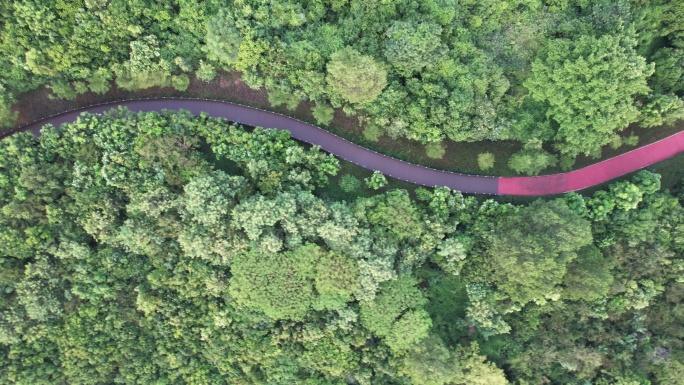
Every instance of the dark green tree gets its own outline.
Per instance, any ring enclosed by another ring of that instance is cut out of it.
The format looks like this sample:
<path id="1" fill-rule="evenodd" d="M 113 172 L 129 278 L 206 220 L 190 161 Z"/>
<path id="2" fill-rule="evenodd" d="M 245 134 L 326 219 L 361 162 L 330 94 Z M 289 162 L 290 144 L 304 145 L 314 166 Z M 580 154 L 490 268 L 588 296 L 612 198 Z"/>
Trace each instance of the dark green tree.
<path id="1" fill-rule="evenodd" d="M 608 292 L 613 281 L 613 277 L 610 272 L 611 264 L 594 245 L 590 245 L 584 247 L 578 251 L 576 258 L 568 264 L 566 273 L 563 279 L 564 290 L 563 297 L 575 301 L 580 300 L 589 302 L 603 298 Z"/>
<path id="2" fill-rule="evenodd" d="M 428 22 L 406 21 L 395 21 L 386 32 L 385 52 L 384 53 L 388 61 L 401 76 L 408 77 L 412 76 L 414 73 L 419 72 L 426 66 L 434 64 L 440 52 L 443 48 L 441 42 L 440 35 L 443 29 L 437 24 Z"/>

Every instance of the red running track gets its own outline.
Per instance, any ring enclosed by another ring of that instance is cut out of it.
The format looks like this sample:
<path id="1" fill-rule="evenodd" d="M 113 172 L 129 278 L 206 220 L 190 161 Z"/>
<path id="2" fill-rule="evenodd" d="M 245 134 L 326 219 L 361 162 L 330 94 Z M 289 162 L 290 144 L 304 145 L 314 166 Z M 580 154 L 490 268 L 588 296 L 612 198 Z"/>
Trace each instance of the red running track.
<path id="1" fill-rule="evenodd" d="M 205 113 L 247 125 L 288 130 L 293 138 L 315 145 L 334 155 L 368 169 L 381 172 L 386 175 L 409 182 L 426 186 L 444 186 L 467 193 L 509 195 L 526 195 L 530 196 L 556 194 L 583 189 L 604 182 L 663 160 L 684 151 L 684 132 L 672 136 L 624 154 L 572 172 L 536 177 L 497 177 L 462 174 L 428 168 L 383 155 L 355 144 L 313 125 L 281 114 L 228 102 L 202 99 L 170 98 L 156 98 L 119 101 L 99 104 L 61 113 L 31 123 L 0 136 L 3 138 L 16 132 L 29 131 L 40 136 L 40 130 L 46 123 L 58 127 L 63 123 L 74 121 L 82 112 L 101 113 L 118 106 L 126 107 L 132 111 L 155 111 L 184 109 L 196 114 Z"/>
<path id="2" fill-rule="evenodd" d="M 623 154 L 577 170 L 566 173 L 532 177 L 499 177 L 498 193 L 502 195 L 526 195 L 531 196 L 557 194 L 584 189 L 607 181 L 640 169 L 674 156 L 684 151 L 684 131 L 658 141 Z"/>

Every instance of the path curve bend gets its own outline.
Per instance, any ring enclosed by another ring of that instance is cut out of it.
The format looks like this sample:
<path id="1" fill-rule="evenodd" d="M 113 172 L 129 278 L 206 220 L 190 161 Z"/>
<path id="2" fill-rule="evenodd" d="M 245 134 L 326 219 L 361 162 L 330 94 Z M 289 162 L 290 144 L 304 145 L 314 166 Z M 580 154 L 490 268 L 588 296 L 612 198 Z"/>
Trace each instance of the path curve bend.
<path id="1" fill-rule="evenodd" d="M 181 98 L 156 98 L 124 100 L 98 104 L 60 113 L 31 123 L 4 134 L 0 138 L 22 131 L 30 131 L 40 136 L 40 130 L 46 123 L 58 127 L 62 124 L 76 120 L 81 113 L 102 113 L 120 105 L 136 112 L 144 112 L 185 109 L 197 115 L 203 112 L 209 115 L 248 125 L 289 131 L 293 138 L 314 145 L 338 157 L 368 169 L 405 181 L 430 187 L 443 186 L 466 193 L 500 195 L 547 195 L 579 190 L 604 182 L 663 160 L 684 151 L 684 131 L 659 141 L 618 156 L 572 172 L 535 177 L 498 177 L 462 174 L 420 166 L 381 154 L 353 143 L 321 128 L 291 117 L 269 111 L 220 100 Z"/>

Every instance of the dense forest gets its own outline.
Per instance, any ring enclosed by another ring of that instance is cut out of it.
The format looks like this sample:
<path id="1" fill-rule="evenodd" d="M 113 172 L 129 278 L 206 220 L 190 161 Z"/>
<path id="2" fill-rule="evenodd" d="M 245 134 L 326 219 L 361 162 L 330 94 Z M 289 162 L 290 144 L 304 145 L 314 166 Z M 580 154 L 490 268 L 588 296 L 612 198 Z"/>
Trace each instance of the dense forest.
<path id="1" fill-rule="evenodd" d="M 377 172 L 364 179 L 329 154 L 293 141 L 286 132 L 249 127 L 188 112 L 136 113 L 121 108 L 98 116 L 86 114 L 57 130 L 48 126 L 38 139 L 24 132 L 0 141 L 0 384 L 85 384 L 524 385 L 684 385 L 684 187 L 662 191 L 659 175 L 645 170 L 591 194 L 574 193 L 518 205 L 464 194 L 441 187 L 404 190 Z M 534 175 L 555 164 L 569 170 L 579 156 L 599 157 L 606 146 L 635 145 L 639 139 L 627 126 L 657 129 L 684 119 L 684 0 L 6 0 L 0 2 L 0 127 L 13 127 L 18 117 L 17 103 L 30 91 L 45 90 L 58 99 L 167 87 L 184 92 L 195 79 L 208 83 L 224 72 L 238 74 L 250 88 L 267 90 L 270 105 L 293 110 L 306 101 L 317 124 L 327 126 L 337 111 L 358 119 L 366 140 L 407 139 L 423 144 L 428 157 L 443 157 L 447 141 L 484 143 L 478 161 L 483 171 L 504 160 L 487 151 L 487 141 L 514 140 L 522 144 L 507 161 L 511 170 Z"/>
<path id="2" fill-rule="evenodd" d="M 37 141 L 27 132 L 0 140 L 0 383 L 7 384 L 390 384 L 405 385 L 590 384 L 605 385 L 684 384 L 684 279 L 684 195 L 660 190 L 659 175 L 645 171 L 589 196 L 572 194 L 522 205 L 502 204 L 442 188 L 407 190 L 384 188 L 385 178 L 378 173 L 364 181 L 340 173 L 339 161 L 315 147 L 305 147 L 290 139 L 287 132 L 246 128 L 223 120 L 180 112 L 136 113 L 119 108 L 101 116 L 85 115 L 58 130 L 47 126 Z"/>
<path id="3" fill-rule="evenodd" d="M 183 91 L 194 77 L 209 81 L 221 70 L 238 71 L 249 86 L 268 89 L 271 104 L 295 107 L 303 101 L 314 102 L 313 114 L 321 125 L 330 122 L 335 107 L 360 118 L 366 139 L 408 138 L 425 144 L 428 157 L 444 157 L 444 141 L 518 140 L 525 146 L 508 160 L 511 169 L 533 175 L 554 164 L 569 170 L 578 155 L 600 157 L 603 146 L 635 145 L 639 137 L 618 135 L 631 123 L 650 128 L 684 119 L 684 1 L 678 0 L 285 0 L 10 0 L 0 2 L 1 37 L 0 44 L 0 123 L 10 126 L 17 113 L 9 107 L 26 91 L 45 86 L 57 97 L 70 99 L 87 92 L 106 93 L 112 84 L 128 90 L 170 86 Z M 482 153 L 482 169 L 490 167 L 492 154 Z"/>

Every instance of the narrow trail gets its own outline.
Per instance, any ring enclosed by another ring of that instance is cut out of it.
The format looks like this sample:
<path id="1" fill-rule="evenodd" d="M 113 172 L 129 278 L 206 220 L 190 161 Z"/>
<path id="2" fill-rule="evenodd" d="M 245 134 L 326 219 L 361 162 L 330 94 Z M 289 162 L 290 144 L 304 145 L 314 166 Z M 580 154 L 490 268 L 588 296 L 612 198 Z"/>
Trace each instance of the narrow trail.
<path id="1" fill-rule="evenodd" d="M 427 186 L 444 186 L 466 193 L 498 195 L 523 195 L 532 196 L 556 194 L 584 189 L 656 163 L 684 151 L 684 131 L 651 144 L 621 155 L 572 172 L 534 177 L 495 177 L 463 174 L 429 168 L 386 156 L 348 141 L 317 126 L 277 113 L 224 101 L 180 98 L 155 98 L 117 101 L 89 106 L 57 114 L 28 124 L 0 136 L 2 138 L 21 131 L 30 131 L 40 136 L 40 130 L 46 123 L 58 127 L 63 123 L 75 121 L 82 112 L 97 114 L 122 105 L 134 112 L 144 112 L 185 109 L 194 114 L 205 113 L 247 125 L 288 130 L 293 138 L 314 145 L 340 158 L 371 170 L 379 171 L 388 176 L 416 184 Z"/>

